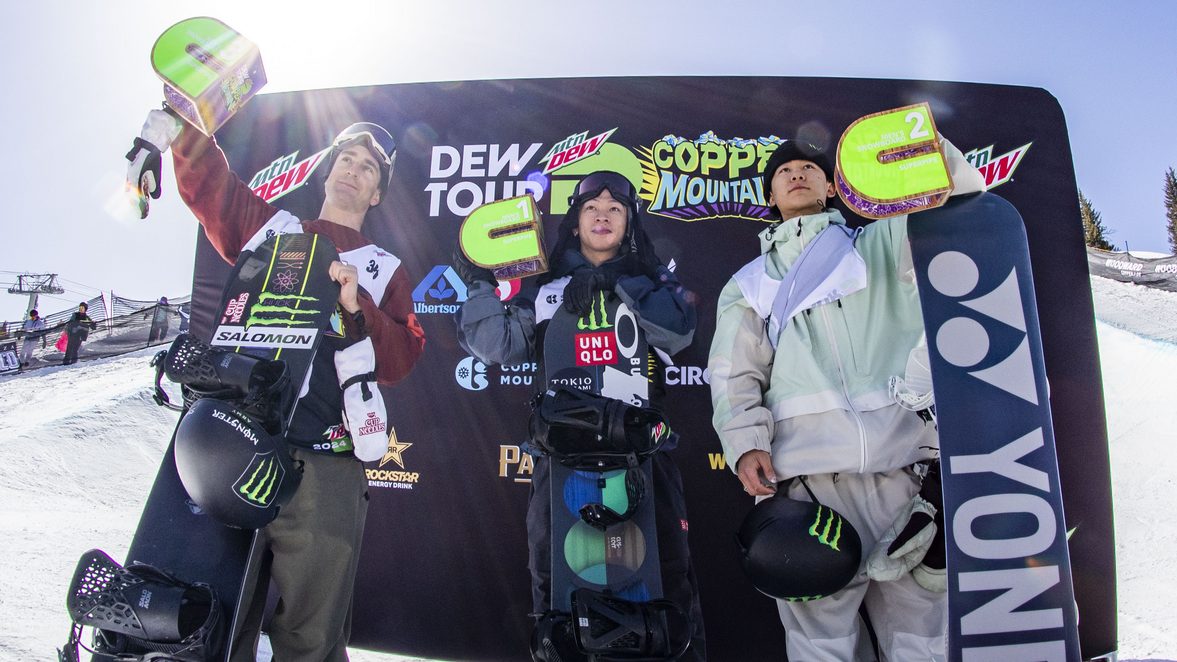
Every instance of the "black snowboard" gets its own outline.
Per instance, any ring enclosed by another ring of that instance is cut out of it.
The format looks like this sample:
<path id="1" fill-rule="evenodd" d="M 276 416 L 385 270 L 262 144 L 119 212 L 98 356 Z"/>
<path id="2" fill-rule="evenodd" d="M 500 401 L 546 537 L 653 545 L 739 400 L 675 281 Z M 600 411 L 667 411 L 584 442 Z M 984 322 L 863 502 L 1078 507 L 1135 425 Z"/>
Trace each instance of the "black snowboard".
<path id="1" fill-rule="evenodd" d="M 311 234 L 284 234 L 269 238 L 251 253 L 242 253 L 233 270 L 220 307 L 221 318 L 213 333 L 211 345 L 229 347 L 256 357 L 286 361 L 293 390 L 301 386 L 325 330 L 330 330 L 340 288 L 328 277 L 328 267 L 339 255 L 327 238 Z M 215 589 L 230 627 L 226 633 L 223 657 L 228 660 L 230 644 L 241 624 L 238 608 L 243 588 L 253 585 L 262 552 L 254 545 L 256 532 L 228 527 L 205 515 L 190 499 L 179 479 L 175 463 L 173 435 L 146 503 L 126 560 L 156 566 L 186 581 L 207 583 Z"/>

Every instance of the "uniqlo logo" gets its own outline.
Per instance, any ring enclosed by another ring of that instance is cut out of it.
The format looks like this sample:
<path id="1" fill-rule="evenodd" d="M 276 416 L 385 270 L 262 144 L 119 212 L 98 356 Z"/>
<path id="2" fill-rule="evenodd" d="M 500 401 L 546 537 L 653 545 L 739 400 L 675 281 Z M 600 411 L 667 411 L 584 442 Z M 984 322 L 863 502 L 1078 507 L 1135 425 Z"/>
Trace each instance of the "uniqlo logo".
<path id="1" fill-rule="evenodd" d="M 595 333 L 575 334 L 576 366 L 608 365 L 616 363 L 617 356 L 615 335 L 610 332 L 599 332 Z"/>

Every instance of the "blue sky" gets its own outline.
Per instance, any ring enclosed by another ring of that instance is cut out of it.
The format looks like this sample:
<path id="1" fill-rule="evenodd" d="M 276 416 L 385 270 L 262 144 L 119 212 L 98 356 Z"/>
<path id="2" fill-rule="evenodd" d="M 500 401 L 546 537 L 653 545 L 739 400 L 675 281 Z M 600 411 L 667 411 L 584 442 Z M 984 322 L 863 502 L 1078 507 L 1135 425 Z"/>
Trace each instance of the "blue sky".
<path id="1" fill-rule="evenodd" d="M 147 110 L 157 105 L 162 93 L 147 58 L 155 37 L 172 23 L 197 14 L 217 17 L 258 43 L 263 53 L 271 92 L 330 87 L 443 80 L 620 75 L 749 75 L 914 78 L 1044 87 L 1059 100 L 1067 120 L 1079 187 L 1095 203 L 1116 247 L 1168 253 L 1162 191 L 1164 171 L 1177 165 L 1177 39 L 1177 2 L 1126 0 L 1119 3 L 991 0 L 985 3 L 679 1 L 566 3 L 543 0 L 392 2 L 215 1 L 159 2 L 45 0 L 37 3 L 4 3 L 0 17 L 9 32 L 0 43 L 0 76 L 6 100 L 0 108 L 6 156 L 0 162 L 0 181 L 8 205 L 0 234 L 0 284 L 11 285 L 17 272 L 59 273 L 68 293 L 41 300 L 42 311 L 59 311 L 104 289 L 138 300 L 189 293 L 196 222 L 178 200 L 166 158 L 164 194 L 147 221 L 120 219 L 107 208 L 125 173 L 123 157 Z M 27 298 L 0 292 L 0 320 L 20 318 Z"/>

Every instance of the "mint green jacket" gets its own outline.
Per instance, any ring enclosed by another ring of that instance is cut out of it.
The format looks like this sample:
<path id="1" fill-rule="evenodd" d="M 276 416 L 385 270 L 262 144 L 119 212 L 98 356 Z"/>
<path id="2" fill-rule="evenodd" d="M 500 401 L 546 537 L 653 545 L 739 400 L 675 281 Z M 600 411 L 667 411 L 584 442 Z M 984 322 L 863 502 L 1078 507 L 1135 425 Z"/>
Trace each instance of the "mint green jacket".
<path id="1" fill-rule="evenodd" d="M 790 219 L 760 233 L 761 255 L 731 278 L 719 296 L 716 330 L 709 356 L 714 425 L 732 469 L 743 454 L 754 449 L 771 452 L 778 478 L 821 473 L 863 473 L 891 470 L 934 455 L 938 445 L 935 432 L 914 413 L 898 407 L 888 393 L 889 378 L 903 375 L 909 353 L 924 331 L 907 238 L 906 215 L 870 223 L 857 238 L 855 246 L 867 267 L 867 287 L 829 303 L 819 304 L 783 322 L 774 352 L 767 321 L 780 279 L 808 243 L 831 223 L 845 223 L 837 210 Z"/>

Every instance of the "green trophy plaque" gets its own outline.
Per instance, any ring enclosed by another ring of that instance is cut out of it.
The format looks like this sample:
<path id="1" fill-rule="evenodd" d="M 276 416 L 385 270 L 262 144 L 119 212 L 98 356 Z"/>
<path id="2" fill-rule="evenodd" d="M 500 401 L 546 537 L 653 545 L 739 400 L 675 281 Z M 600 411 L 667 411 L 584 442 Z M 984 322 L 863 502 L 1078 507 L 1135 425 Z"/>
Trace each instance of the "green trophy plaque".
<path id="1" fill-rule="evenodd" d="M 459 244 L 462 251 L 473 263 L 492 270 L 498 280 L 502 281 L 544 273 L 549 269 L 544 251 L 542 225 L 540 216 L 534 200 L 530 194 L 482 204 L 467 216 L 459 229 Z"/>
<path id="2" fill-rule="evenodd" d="M 155 42 L 151 56 L 154 70 L 164 83 L 164 93 L 167 104 L 189 123 L 206 135 L 211 135 L 264 86 L 267 81 L 259 50 L 253 43 L 217 19 L 206 17 L 196 17 L 180 21 L 166 30 Z"/>
<path id="3" fill-rule="evenodd" d="M 839 196 L 855 212 L 865 217 L 876 219 L 938 207 L 946 202 L 952 189 L 952 182 L 940 144 L 929 105 L 921 103 L 867 115 L 853 122 L 842 135 L 838 144 L 835 183 Z"/>

